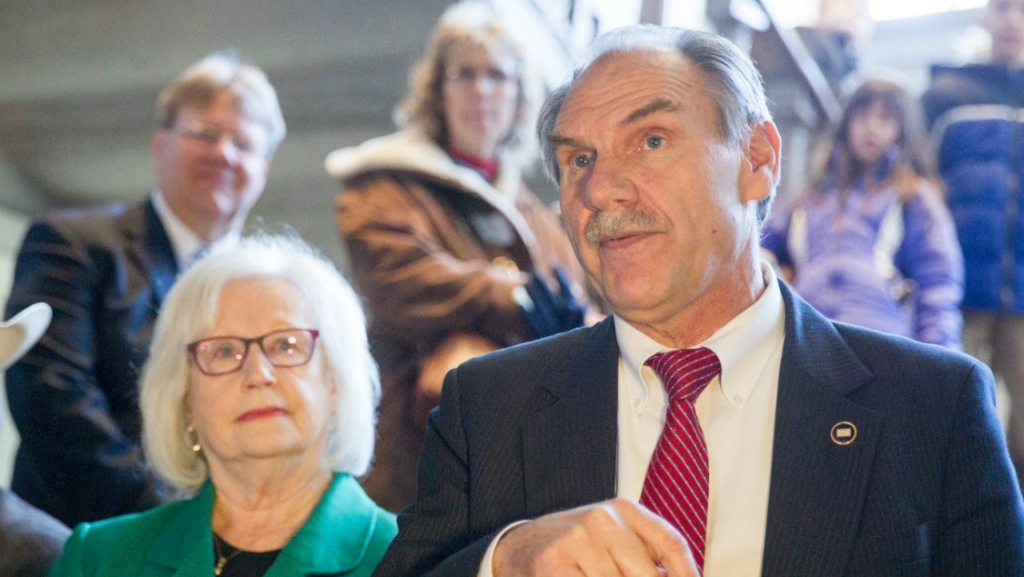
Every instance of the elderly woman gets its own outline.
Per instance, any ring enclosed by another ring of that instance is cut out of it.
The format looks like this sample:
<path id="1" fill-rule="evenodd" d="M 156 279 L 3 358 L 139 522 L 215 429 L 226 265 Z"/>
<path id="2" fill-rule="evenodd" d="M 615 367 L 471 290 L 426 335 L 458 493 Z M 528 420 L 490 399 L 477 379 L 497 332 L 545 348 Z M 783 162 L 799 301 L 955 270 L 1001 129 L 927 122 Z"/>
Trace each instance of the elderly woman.
<path id="1" fill-rule="evenodd" d="M 371 318 L 370 341 L 382 373 L 381 440 L 373 471 L 364 485 L 377 502 L 395 512 L 414 500 L 416 471 L 427 412 L 436 404 L 445 372 L 470 356 L 581 325 L 583 317 L 583 276 L 556 217 L 521 181 L 521 171 L 532 157 L 532 131 L 538 85 L 526 63 L 524 48 L 486 5 L 465 1 L 451 7 L 442 16 L 410 78 L 409 93 L 396 113 L 402 131 L 331 153 L 326 160 L 327 171 L 342 181 L 343 190 L 337 201 L 337 223 L 349 252 L 354 283 L 366 300 Z"/>
<path id="2" fill-rule="evenodd" d="M 374 447 L 374 411 L 379 388 L 375 364 L 368 351 L 363 315 L 356 296 L 334 267 L 297 240 L 263 235 L 244 239 L 236 246 L 218 248 L 187 270 L 169 292 L 155 327 L 152 354 L 144 369 L 140 389 L 144 447 L 155 470 L 191 498 L 137 514 L 77 526 L 52 576 L 161 574 L 202 575 L 369 575 L 397 531 L 394 516 L 373 504 L 353 478 L 367 471 Z"/>

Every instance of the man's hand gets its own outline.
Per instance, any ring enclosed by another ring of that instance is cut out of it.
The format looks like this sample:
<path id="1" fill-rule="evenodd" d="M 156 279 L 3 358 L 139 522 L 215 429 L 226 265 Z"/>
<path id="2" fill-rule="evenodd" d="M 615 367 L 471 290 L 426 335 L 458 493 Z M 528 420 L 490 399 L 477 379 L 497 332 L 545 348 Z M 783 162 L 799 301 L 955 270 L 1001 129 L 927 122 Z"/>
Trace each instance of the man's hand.
<path id="1" fill-rule="evenodd" d="M 700 575 L 684 537 L 665 521 L 634 501 L 623 499 L 616 499 L 544 516 L 510 530 L 496 545 L 493 566 L 495 577 L 567 575 L 602 576 L 647 576 L 696 577 Z"/>

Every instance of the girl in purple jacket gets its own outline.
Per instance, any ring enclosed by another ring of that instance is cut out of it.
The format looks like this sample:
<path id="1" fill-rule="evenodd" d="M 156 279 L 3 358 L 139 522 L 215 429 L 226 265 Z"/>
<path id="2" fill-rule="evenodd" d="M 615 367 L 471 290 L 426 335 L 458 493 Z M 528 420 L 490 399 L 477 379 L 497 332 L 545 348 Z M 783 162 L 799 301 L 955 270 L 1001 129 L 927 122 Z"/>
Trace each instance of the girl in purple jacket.
<path id="1" fill-rule="evenodd" d="M 962 317 L 959 308 L 963 290 L 962 256 L 951 219 L 935 177 L 934 158 L 925 135 L 918 107 L 901 84 L 874 78 L 865 82 L 851 96 L 823 163 L 806 192 L 775 213 L 767 223 L 763 247 L 772 254 L 786 277 L 800 295 L 829 318 L 960 350 Z"/>

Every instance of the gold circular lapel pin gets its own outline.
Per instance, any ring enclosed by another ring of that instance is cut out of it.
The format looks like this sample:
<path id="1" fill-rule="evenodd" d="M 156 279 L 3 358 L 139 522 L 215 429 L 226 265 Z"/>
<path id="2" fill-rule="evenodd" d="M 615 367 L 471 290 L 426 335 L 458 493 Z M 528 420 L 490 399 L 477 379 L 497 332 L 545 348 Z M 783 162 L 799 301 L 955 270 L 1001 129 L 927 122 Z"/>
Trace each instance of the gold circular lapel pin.
<path id="1" fill-rule="evenodd" d="M 830 433 L 831 440 L 837 445 L 844 446 L 853 443 L 857 436 L 857 428 L 852 422 L 845 421 L 834 424 Z"/>

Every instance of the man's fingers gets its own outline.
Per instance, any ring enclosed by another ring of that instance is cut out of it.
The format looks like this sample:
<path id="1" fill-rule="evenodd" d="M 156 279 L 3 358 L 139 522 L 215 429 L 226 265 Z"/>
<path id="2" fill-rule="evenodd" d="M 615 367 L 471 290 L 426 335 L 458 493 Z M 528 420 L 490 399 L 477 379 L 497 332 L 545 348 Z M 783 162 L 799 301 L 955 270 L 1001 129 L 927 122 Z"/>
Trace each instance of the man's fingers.
<path id="1" fill-rule="evenodd" d="M 578 574 L 590 577 L 626 575 L 640 577 L 667 575 L 674 577 L 700 577 L 684 537 L 666 522 L 635 502 L 625 499 L 613 500 L 544 516 L 509 531 L 498 543 L 495 552 L 495 573 L 502 577 L 506 575 L 553 575 Z"/>
<path id="2" fill-rule="evenodd" d="M 671 577 L 700 577 L 701 573 L 697 567 L 688 543 L 681 533 L 666 521 L 638 504 L 627 509 L 624 518 L 638 539 L 642 541 L 652 560 L 665 570 L 665 574 Z"/>
<path id="3" fill-rule="evenodd" d="M 698 568 L 687 543 L 683 540 L 681 544 L 681 549 L 672 554 L 662 557 L 660 562 L 665 571 L 665 575 L 669 577 L 701 577 L 702 573 Z"/>
<path id="4" fill-rule="evenodd" d="M 589 538 L 600 545 L 601 555 L 581 557 L 581 566 L 587 576 L 618 576 L 655 577 L 659 575 L 658 568 L 648 551 L 645 543 L 630 527 L 624 519 L 617 503 L 613 501 L 588 513 L 581 523 Z"/>

